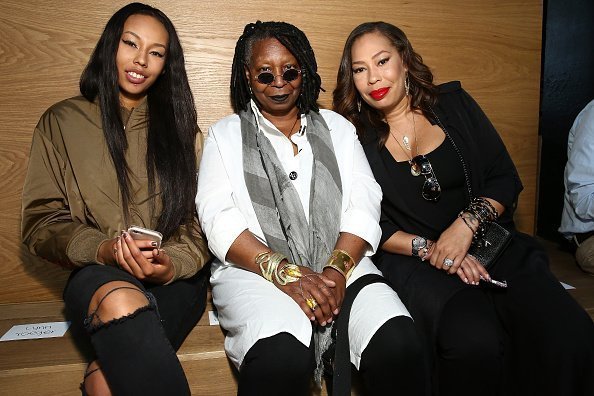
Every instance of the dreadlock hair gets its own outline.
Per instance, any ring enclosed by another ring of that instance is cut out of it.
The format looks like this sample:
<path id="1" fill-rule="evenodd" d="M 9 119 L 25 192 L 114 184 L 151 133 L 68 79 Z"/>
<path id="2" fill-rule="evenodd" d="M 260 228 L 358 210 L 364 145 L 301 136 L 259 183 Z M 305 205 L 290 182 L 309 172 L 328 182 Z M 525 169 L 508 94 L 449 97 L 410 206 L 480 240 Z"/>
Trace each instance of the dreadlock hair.
<path id="1" fill-rule="evenodd" d="M 170 19 L 158 9 L 139 3 L 131 3 L 118 10 L 109 20 L 80 79 L 80 93 L 89 101 L 97 100 L 101 109 L 102 129 L 115 170 L 122 200 L 125 223 L 129 221 L 129 207 L 132 201 L 129 170 L 125 155 L 128 145 L 121 114 L 116 56 L 124 25 L 131 15 L 145 15 L 155 18 L 164 26 L 169 35 L 164 72 L 147 91 L 148 117 L 148 128 L 146 162 L 149 196 L 154 197 L 157 185 L 156 174 L 160 191 L 161 211 L 156 228 L 168 239 L 182 224 L 189 223 L 193 217 L 196 188 L 196 176 L 195 137 L 199 131 L 193 98 L 187 77 L 183 52 L 179 38 Z M 153 213 L 156 204 L 153 199 L 150 206 Z"/>
<path id="2" fill-rule="evenodd" d="M 384 145 L 389 135 L 389 126 L 384 120 L 384 114 L 380 111 L 373 108 L 363 101 L 356 89 L 353 78 L 351 50 L 356 40 L 365 34 L 377 32 L 386 37 L 398 52 L 407 68 L 410 85 L 410 105 L 412 110 L 421 110 L 425 116 L 431 119 L 432 115 L 429 108 L 437 102 L 437 88 L 433 83 L 433 76 L 428 66 L 424 64 L 420 55 L 414 51 L 412 45 L 403 31 L 394 25 L 383 22 L 367 22 L 356 27 L 350 34 L 345 44 L 337 76 L 337 85 L 333 93 L 333 109 L 353 123 L 360 138 L 364 138 L 365 126 L 370 126 L 378 131 L 380 148 Z M 357 99 L 361 104 L 361 109 L 359 113 L 357 106 Z"/>
<path id="3" fill-rule="evenodd" d="M 252 54 L 252 49 L 255 43 L 270 38 L 275 38 L 290 51 L 297 60 L 302 71 L 302 80 L 301 93 L 297 105 L 301 113 L 307 114 L 310 110 L 319 111 L 317 101 L 321 87 L 321 78 L 317 72 L 317 64 L 314 52 L 305 34 L 295 26 L 284 22 L 258 22 L 246 25 L 242 34 L 236 44 L 233 61 L 230 88 L 231 101 L 234 112 L 246 111 L 251 97 L 250 84 L 245 74 L 245 67 L 249 67 Z"/>

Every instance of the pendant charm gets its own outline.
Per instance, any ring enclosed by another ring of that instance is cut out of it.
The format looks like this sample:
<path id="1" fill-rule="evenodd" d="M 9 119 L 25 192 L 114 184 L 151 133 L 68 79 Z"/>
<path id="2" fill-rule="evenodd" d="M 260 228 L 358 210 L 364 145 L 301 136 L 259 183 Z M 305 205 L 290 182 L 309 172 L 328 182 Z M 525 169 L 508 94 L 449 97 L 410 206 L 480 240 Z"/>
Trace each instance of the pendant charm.
<path id="1" fill-rule="evenodd" d="M 416 177 L 417 176 L 421 175 L 421 170 L 417 163 L 415 162 L 409 161 L 411 167 L 410 171 L 412 175 Z"/>
<path id="2" fill-rule="evenodd" d="M 404 136 L 402 139 L 403 144 L 406 149 L 410 151 L 411 151 L 410 141 L 409 140 L 408 136 Z"/>

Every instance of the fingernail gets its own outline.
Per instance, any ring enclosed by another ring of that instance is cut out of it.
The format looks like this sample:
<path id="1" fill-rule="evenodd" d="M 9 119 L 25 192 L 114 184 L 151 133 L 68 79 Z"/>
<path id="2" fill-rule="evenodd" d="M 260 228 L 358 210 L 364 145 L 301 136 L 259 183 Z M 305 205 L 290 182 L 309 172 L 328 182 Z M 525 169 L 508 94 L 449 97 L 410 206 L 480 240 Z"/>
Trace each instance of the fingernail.
<path id="1" fill-rule="evenodd" d="M 151 246 L 156 247 L 157 247 L 157 242 L 153 241 L 152 243 L 151 241 Z"/>
<path id="2" fill-rule="evenodd" d="M 327 323 L 330 324 L 332 323 L 332 319 L 330 319 L 332 318 L 328 319 Z"/>
<path id="3" fill-rule="evenodd" d="M 468 278 L 464 278 L 464 282 L 468 284 L 469 283 Z"/>
<path id="4" fill-rule="evenodd" d="M 309 318 L 311 320 L 309 321 L 314 321 L 315 319 L 315 317 L 313 316 Z"/>
<path id="5" fill-rule="evenodd" d="M 326 326 L 326 322 L 325 321 L 321 323 L 321 326 Z"/>
<path id="6" fill-rule="evenodd" d="M 336 309 L 332 312 L 336 315 L 338 315 L 339 311 L 338 307 L 337 309 Z"/>

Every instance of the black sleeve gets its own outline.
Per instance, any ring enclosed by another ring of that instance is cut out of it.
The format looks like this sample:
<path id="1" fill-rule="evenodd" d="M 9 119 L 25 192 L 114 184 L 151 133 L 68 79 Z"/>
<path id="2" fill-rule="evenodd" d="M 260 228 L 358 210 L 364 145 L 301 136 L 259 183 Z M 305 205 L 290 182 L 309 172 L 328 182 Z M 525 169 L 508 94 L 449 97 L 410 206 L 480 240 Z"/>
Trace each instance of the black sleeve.
<path id="1" fill-rule="evenodd" d="M 479 168 L 481 172 L 478 184 L 479 188 L 474 193 L 475 195 L 494 199 L 505 207 L 507 215 L 513 215 L 518 196 L 522 189 L 522 185 L 515 166 L 501 138 L 490 121 L 477 103 L 466 91 L 462 90 L 461 100 L 468 112 L 476 132 L 476 143 L 479 148 L 481 165 Z"/>

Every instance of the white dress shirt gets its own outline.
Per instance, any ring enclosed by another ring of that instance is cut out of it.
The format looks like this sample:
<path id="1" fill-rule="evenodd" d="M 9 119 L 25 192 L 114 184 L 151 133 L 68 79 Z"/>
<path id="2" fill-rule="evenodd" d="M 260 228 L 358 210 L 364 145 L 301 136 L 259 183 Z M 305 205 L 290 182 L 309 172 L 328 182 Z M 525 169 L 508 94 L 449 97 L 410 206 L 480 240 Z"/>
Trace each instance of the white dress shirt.
<path id="1" fill-rule="evenodd" d="M 311 323 L 298 305 L 287 295 L 260 275 L 237 267 L 226 259 L 228 250 L 237 237 L 246 229 L 266 245 L 265 238 L 257 218 L 244 180 L 240 120 L 239 115 L 231 115 L 217 122 L 209 129 L 200 166 L 196 203 L 198 214 L 210 248 L 216 257 L 212 266 L 211 284 L 213 289 L 213 301 L 218 310 L 220 325 L 228 331 L 224 346 L 228 355 L 238 368 L 247 352 L 257 340 L 283 332 L 292 334 L 305 345 L 309 347 L 312 331 Z M 376 250 L 381 234 L 379 225 L 381 190 L 373 176 L 352 124 L 338 114 L 328 110 L 319 111 L 329 128 L 341 178 L 343 194 L 340 223 L 340 231 L 356 235 L 368 242 L 369 248 L 349 279 L 347 286 L 362 275 L 369 273 L 380 273 L 369 258 Z M 349 328 L 351 343 L 351 360 L 358 366 L 361 353 L 375 332 L 390 318 L 402 315 L 410 316 L 394 291 L 384 284 L 375 284 L 364 288 L 353 304 Z M 310 182 L 313 163 L 312 149 L 307 139 L 306 117 L 302 115 L 300 132 L 291 136 L 291 141 L 263 116 L 252 102 L 259 128 L 270 141 L 287 174 L 295 171 L 298 175 L 292 182 L 298 192 L 305 213 L 309 213 Z M 298 154 L 294 155 L 292 141 L 297 147 Z"/>

